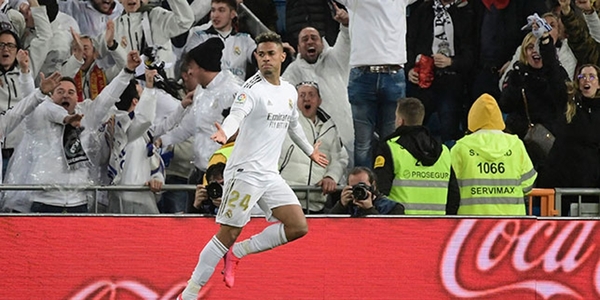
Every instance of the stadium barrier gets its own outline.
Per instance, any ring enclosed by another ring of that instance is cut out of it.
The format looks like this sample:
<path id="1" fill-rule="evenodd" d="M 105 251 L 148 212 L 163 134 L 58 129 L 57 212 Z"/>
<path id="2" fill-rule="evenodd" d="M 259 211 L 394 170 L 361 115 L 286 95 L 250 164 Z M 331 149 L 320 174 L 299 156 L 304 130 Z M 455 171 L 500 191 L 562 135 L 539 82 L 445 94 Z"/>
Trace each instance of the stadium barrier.
<path id="1" fill-rule="evenodd" d="M 561 215 L 562 211 L 561 207 L 563 199 L 563 196 L 578 196 L 578 202 L 570 204 L 570 216 L 599 216 L 600 189 L 582 188 L 555 188 L 556 208 L 558 215 Z M 596 203 L 582 203 L 582 196 L 597 196 Z"/>
<path id="2" fill-rule="evenodd" d="M 528 204 L 527 215 L 534 215 L 533 208 L 535 201 L 535 197 L 540 197 L 540 216 L 561 216 L 562 195 L 573 196 L 578 196 L 578 203 L 572 204 L 570 214 L 572 216 L 600 216 L 600 189 L 578 188 L 567 188 L 545 189 L 534 188 L 528 198 Z M 8 191 L 13 190 L 17 191 L 28 190 L 34 191 L 63 190 L 74 190 L 101 191 L 149 191 L 149 186 L 129 185 L 108 185 L 65 186 L 51 185 L 0 185 L 0 191 Z M 196 186 L 189 184 L 165 184 L 162 188 L 163 191 L 195 191 Z M 289 186 L 296 192 L 304 192 L 319 191 L 322 189 L 317 186 L 295 185 Z M 591 196 L 589 195 L 598 196 L 598 203 L 582 203 L 582 196 Z M 307 208 L 310 202 L 308 195 L 306 199 L 300 199 L 300 201 L 305 201 Z M 98 212 L 96 202 L 94 202 L 92 212 Z M 340 191 L 344 186 L 338 186 L 337 190 Z"/>
<path id="3" fill-rule="evenodd" d="M 555 206 L 555 193 L 554 189 L 544 189 L 534 188 L 528 196 L 528 215 L 534 215 L 533 210 L 535 199 L 539 197 L 540 207 L 540 216 L 556 216 L 560 215 L 558 211 Z"/>
<path id="4" fill-rule="evenodd" d="M 600 299 L 600 233 L 596 219 L 546 218 L 527 217 L 508 218 L 411 217 L 407 216 L 355 218 L 326 216 L 314 217 L 308 216 L 309 234 L 302 239 L 264 253 L 244 257 L 237 270 L 235 286 L 227 290 L 222 281 L 222 261 L 216 268 L 213 276 L 204 289 L 206 299 L 479 299 Z M 66 216 L 9 214 L 0 216 L 0 268 L 2 275 L 0 299 L 65 299 L 69 300 L 106 299 L 132 300 L 137 299 L 162 300 L 173 299 L 183 288 L 197 262 L 199 252 L 219 228 L 213 218 L 184 215 L 127 216 L 123 215 L 72 215 Z M 268 223 L 262 218 L 253 218 L 239 237 L 243 240 L 262 230 Z"/>

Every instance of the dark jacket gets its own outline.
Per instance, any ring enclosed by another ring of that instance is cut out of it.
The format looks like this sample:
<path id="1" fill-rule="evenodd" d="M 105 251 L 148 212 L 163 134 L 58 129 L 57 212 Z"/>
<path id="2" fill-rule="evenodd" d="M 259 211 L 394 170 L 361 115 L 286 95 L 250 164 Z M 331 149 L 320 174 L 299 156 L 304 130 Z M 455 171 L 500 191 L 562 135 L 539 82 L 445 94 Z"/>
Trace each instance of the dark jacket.
<path id="1" fill-rule="evenodd" d="M 331 11 L 326 0 L 286 0 L 286 40 L 295 48 L 297 48 L 299 32 L 305 27 L 310 26 L 318 30 L 322 37 L 325 37 L 330 46 L 334 44 L 339 30 L 339 23 L 333 19 Z"/>
<path id="2" fill-rule="evenodd" d="M 499 11 L 497 17 L 497 22 L 493 23 L 493 29 L 495 32 L 484 31 L 484 18 L 489 11 L 482 2 L 481 0 L 468 1 L 473 4 L 473 8 L 475 15 L 475 22 L 473 26 L 476 30 L 475 35 L 475 60 L 481 64 L 492 65 L 499 68 L 506 62 L 511 60 L 515 50 L 521 43 L 527 32 L 521 30 L 521 27 L 527 23 L 527 17 L 535 13 L 541 15 L 548 11 L 545 0 L 511 0 L 507 7 Z M 482 36 L 494 42 L 495 40 L 494 61 L 484 61 L 487 59 L 480 56 L 481 52 L 481 42 Z M 488 21 L 493 22 L 493 20 Z"/>
<path id="3" fill-rule="evenodd" d="M 562 123 L 558 128 L 555 142 L 548 156 L 547 164 L 539 172 L 537 187 L 548 188 L 562 187 L 567 188 L 575 187 L 588 188 L 600 188 L 600 135 L 597 130 L 600 126 L 600 98 L 591 99 L 577 96 L 577 111 L 571 123 L 567 124 L 565 119 L 561 117 Z"/>
<path id="4" fill-rule="evenodd" d="M 442 144 L 430 135 L 429 131 L 424 126 L 399 126 L 395 132 L 378 145 L 376 157 L 382 156 L 383 160 L 383 165 L 379 165 L 376 160 L 374 171 L 377 177 L 378 188 L 381 193 L 389 195 L 395 176 L 393 156 L 386 142 L 391 139 L 400 136 L 396 142 L 403 147 L 415 158 L 422 163 L 423 166 L 430 166 L 436 163 L 442 153 Z M 453 215 L 457 212 L 460 201 L 460 193 L 456 177 L 452 169 L 451 171 L 448 188 L 446 211 L 446 215 Z"/>
<path id="5" fill-rule="evenodd" d="M 378 193 L 373 201 L 373 206 L 369 210 L 365 210 L 358 207 L 350 203 L 345 207 L 341 203 L 339 200 L 334 206 L 330 212 L 330 214 L 349 214 L 353 217 L 360 217 L 368 215 L 404 215 L 404 207 L 403 205 L 388 198 L 382 194 Z"/>
<path id="6" fill-rule="evenodd" d="M 454 32 L 454 45 L 455 55 L 452 59 L 452 65 L 444 69 L 443 71 L 465 75 L 470 71 L 473 65 L 474 57 L 474 39 L 473 12 L 470 5 L 459 8 L 454 4 L 448 10 L 453 22 Z M 420 54 L 431 56 L 432 54 L 434 12 L 432 2 L 425 2 L 417 7 L 410 15 L 407 24 L 407 62 L 405 65 L 407 71 L 414 67 L 417 55 Z M 439 71 L 436 75 L 440 75 Z"/>
<path id="7" fill-rule="evenodd" d="M 566 86 L 565 82 L 568 81 L 568 75 L 562 67 L 556 57 L 556 49 L 553 44 L 551 36 L 548 44 L 540 44 L 539 50 L 543 63 L 542 69 L 535 69 L 518 61 L 513 69 L 508 74 L 499 103 L 502 112 L 508 114 L 506 121 L 506 129 L 510 132 L 516 134 L 523 140 L 528 128 L 528 122 L 521 90 L 525 90 L 531 122 L 535 124 L 540 123 L 546 127 L 549 131 L 555 134 L 555 129 L 564 114 L 567 96 Z"/>

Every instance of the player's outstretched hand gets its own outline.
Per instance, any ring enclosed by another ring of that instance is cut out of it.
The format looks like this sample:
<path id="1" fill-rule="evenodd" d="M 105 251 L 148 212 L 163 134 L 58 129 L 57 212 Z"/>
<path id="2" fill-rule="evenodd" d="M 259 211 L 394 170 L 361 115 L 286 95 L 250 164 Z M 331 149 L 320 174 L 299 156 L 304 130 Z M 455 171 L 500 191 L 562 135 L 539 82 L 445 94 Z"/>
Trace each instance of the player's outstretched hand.
<path id="1" fill-rule="evenodd" d="M 317 141 L 313 146 L 314 150 L 312 154 L 310 156 L 311 160 L 312 160 L 322 167 L 326 167 L 327 166 L 329 162 L 325 154 L 319 151 L 319 146 L 320 148 L 321 141 Z"/>
<path id="2" fill-rule="evenodd" d="M 211 139 L 216 142 L 223 145 L 224 144 L 227 142 L 227 138 L 225 133 L 220 124 L 216 122 L 214 123 L 217 129 L 217 131 L 211 135 Z"/>

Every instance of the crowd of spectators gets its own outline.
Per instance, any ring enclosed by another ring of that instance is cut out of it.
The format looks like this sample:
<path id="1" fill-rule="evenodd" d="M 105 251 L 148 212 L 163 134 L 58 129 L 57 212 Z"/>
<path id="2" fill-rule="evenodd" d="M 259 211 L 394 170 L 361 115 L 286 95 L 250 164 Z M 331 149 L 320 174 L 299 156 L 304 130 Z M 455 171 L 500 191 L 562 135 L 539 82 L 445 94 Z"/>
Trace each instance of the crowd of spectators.
<path id="1" fill-rule="evenodd" d="M 221 199 L 222 171 L 235 144 L 235 135 L 223 146 L 209 138 L 226 116 L 244 81 L 257 73 L 254 37 L 265 31 L 275 31 L 284 38 L 287 55 L 281 77 L 297 88 L 300 123 L 308 139 L 320 144 L 330 163 L 326 168 L 312 163 L 289 137 L 283 143 L 278 169 L 289 185 L 313 187 L 296 192 L 305 213 L 392 214 L 460 214 L 525 215 L 524 197 L 534 188 L 600 188 L 600 136 L 594 131 L 598 128 L 600 43 L 600 0 L 304 0 L 3 0 L 0 6 L 0 111 L 0 132 L 2 139 L 2 176 L 4 184 L 55 186 L 49 191 L 3 191 L 0 200 L 1 212 L 216 213 Z M 538 153 L 525 141 L 532 124 L 542 124 L 556 140 L 548 153 Z M 148 185 L 150 191 L 89 191 L 67 187 L 90 185 Z M 198 184 L 197 192 L 162 191 L 162 184 Z M 414 174 L 440 174 L 438 178 L 417 178 Z M 568 214 L 570 201 L 563 201 L 562 213 Z M 356 199 L 363 188 L 366 199 Z"/>

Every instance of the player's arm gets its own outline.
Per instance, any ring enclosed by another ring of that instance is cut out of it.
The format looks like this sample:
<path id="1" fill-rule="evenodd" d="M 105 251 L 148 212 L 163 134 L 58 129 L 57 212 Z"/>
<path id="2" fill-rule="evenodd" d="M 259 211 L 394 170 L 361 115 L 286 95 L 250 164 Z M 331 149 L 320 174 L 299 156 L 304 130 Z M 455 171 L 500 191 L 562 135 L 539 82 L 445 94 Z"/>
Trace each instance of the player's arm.
<path id="1" fill-rule="evenodd" d="M 215 123 L 217 130 L 211 137 L 212 140 L 221 144 L 225 144 L 230 137 L 238 130 L 245 117 L 249 114 L 253 107 L 254 102 L 253 97 L 249 90 L 245 89 L 238 93 L 231 107 L 230 113 L 224 120 L 222 125 Z"/>

